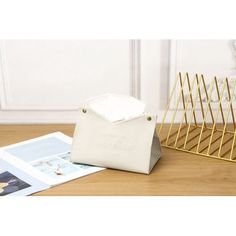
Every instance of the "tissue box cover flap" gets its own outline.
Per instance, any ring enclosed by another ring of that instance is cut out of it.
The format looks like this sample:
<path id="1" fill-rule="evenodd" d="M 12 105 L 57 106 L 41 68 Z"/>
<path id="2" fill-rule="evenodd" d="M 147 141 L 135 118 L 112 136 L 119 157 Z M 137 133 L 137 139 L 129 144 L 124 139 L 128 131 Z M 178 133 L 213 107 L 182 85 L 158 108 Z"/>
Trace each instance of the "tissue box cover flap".
<path id="1" fill-rule="evenodd" d="M 155 137 L 156 117 L 154 116 L 143 115 L 123 122 L 113 123 L 109 121 L 92 110 L 88 108 L 79 110 L 79 117 L 74 134 L 72 149 L 71 161 L 75 163 L 80 163 L 110 168 L 149 174 L 161 155 L 161 149 L 158 137 Z"/>

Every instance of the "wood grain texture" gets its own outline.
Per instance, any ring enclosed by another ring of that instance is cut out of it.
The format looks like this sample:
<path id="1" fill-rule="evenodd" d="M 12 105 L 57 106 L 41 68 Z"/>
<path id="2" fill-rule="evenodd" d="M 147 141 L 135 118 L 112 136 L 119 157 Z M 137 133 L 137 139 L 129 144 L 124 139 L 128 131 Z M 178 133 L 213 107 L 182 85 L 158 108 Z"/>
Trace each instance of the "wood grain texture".
<path id="1" fill-rule="evenodd" d="M 163 155 L 161 159 L 154 168 L 150 175 L 146 175 L 115 170 L 108 169 L 82 178 L 77 179 L 36 194 L 38 196 L 60 196 L 97 195 L 95 196 L 104 195 L 108 196 L 117 195 L 130 195 L 134 196 L 138 195 L 142 196 L 149 195 L 153 196 L 162 195 L 172 195 L 176 196 L 195 195 L 236 195 L 236 164 L 224 161 L 216 160 L 169 149 L 163 147 Z M 0 146 L 4 146 L 10 144 L 33 138 L 56 131 L 60 131 L 70 136 L 73 136 L 74 125 L 0 125 Z"/>

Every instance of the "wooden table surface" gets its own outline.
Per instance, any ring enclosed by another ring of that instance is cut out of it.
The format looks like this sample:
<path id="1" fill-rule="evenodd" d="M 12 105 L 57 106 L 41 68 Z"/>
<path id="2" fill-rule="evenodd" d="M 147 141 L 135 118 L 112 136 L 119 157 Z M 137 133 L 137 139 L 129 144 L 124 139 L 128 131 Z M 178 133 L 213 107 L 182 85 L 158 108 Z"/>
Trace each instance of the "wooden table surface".
<path id="1" fill-rule="evenodd" d="M 165 148 L 163 148 L 163 156 L 154 168 L 150 175 L 139 174 L 122 171 L 108 169 L 57 186 L 39 193 L 33 194 L 39 196 L 58 196 L 87 195 L 105 196 L 118 195 L 130 195 L 134 196 L 138 195 L 142 196 L 149 195 L 153 196 L 162 195 L 179 195 L 183 196 L 188 195 L 236 195 L 236 163 L 227 162 L 190 154 Z M 4 146 L 50 133 L 56 131 L 60 131 L 69 136 L 73 136 L 74 125 L 0 125 L 0 146 Z"/>

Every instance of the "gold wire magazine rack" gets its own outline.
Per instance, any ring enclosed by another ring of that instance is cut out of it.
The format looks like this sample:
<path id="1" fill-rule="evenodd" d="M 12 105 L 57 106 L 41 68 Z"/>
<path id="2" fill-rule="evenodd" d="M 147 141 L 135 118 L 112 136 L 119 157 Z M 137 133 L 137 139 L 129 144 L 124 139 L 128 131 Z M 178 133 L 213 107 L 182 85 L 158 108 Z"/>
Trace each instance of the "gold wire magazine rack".
<path id="1" fill-rule="evenodd" d="M 236 97 L 236 80 L 230 80 L 227 78 L 221 79 L 216 77 L 212 78 L 208 84 L 206 83 L 207 79 L 202 75 L 197 74 L 190 78 L 189 73 L 183 74 L 179 73 L 176 78 L 170 96 L 162 121 L 157 131 L 161 141 L 161 145 L 165 147 L 183 151 L 208 157 L 227 161 L 236 162 L 236 128 L 234 110 L 234 103 L 233 101 Z"/>

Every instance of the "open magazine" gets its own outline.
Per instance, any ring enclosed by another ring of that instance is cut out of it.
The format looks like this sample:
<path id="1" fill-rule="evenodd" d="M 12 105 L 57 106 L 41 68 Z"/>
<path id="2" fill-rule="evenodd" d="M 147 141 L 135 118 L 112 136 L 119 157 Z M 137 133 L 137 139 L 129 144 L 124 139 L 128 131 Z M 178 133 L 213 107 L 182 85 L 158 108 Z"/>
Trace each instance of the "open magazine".
<path id="1" fill-rule="evenodd" d="M 50 187 L 50 186 L 29 175 L 28 173 L 23 170 L 10 164 L 6 161 L 0 160 L 0 164 L 1 168 L 0 173 L 0 196 L 23 196 L 27 195 L 44 190 Z"/>
<path id="2" fill-rule="evenodd" d="M 34 192 L 40 191 L 47 188 L 90 174 L 103 170 L 104 168 L 80 164 L 75 164 L 70 161 L 70 153 L 72 138 L 69 137 L 60 132 L 56 132 L 33 139 L 0 148 L 0 169 L 3 169 L 0 173 L 0 194 L 6 192 L 7 186 L 1 188 L 1 184 L 3 187 L 6 183 L 6 176 L 7 172 L 32 187 L 30 192 L 26 186 L 23 191 L 19 192 L 19 195 L 26 195 L 30 194 L 35 190 Z"/>

